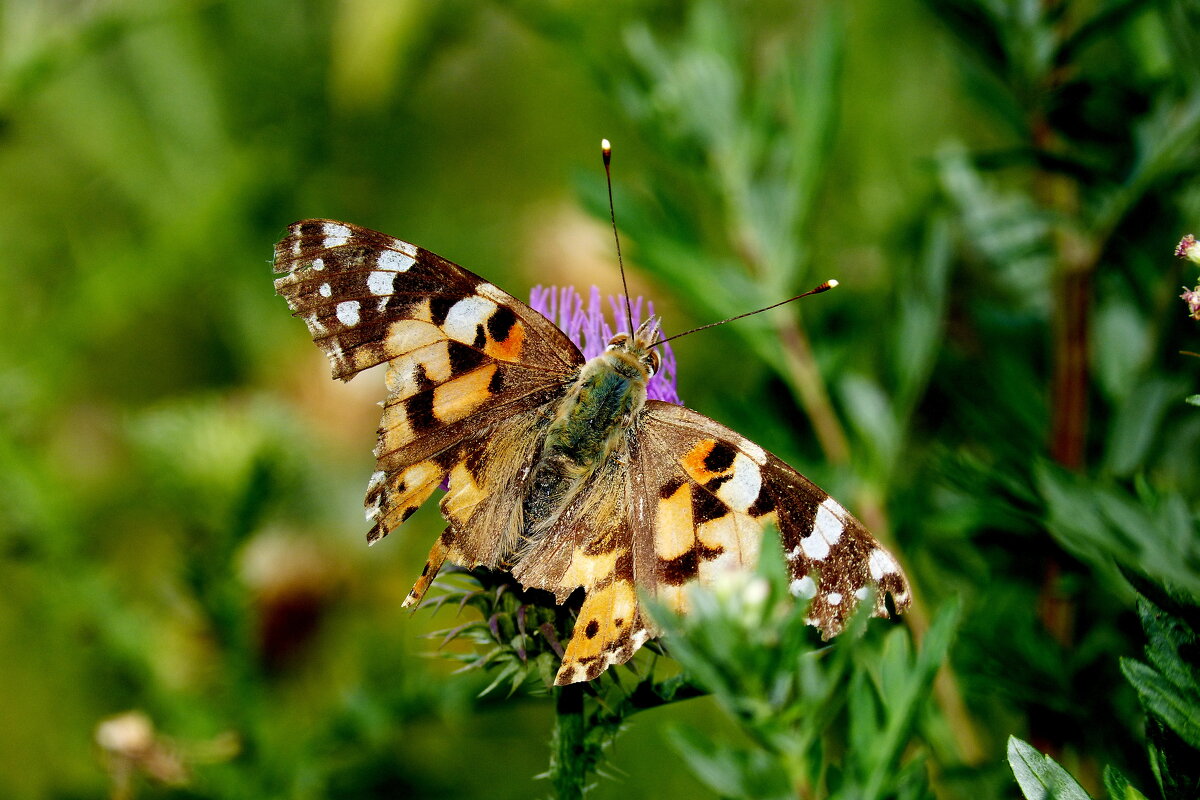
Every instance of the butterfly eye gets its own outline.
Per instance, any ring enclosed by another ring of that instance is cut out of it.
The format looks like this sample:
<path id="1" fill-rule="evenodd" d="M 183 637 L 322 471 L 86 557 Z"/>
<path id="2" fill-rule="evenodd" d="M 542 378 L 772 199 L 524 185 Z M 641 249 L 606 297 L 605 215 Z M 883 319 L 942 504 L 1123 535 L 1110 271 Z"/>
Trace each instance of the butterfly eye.
<path id="1" fill-rule="evenodd" d="M 627 334 L 618 334 L 612 338 L 606 348 L 606 351 L 613 351 L 623 346 L 628 341 L 629 337 Z"/>
<path id="2" fill-rule="evenodd" d="M 658 372 L 661 365 L 661 358 L 660 353 L 656 350 L 650 350 L 647 365 L 649 373 L 649 377 L 653 377 Z"/>

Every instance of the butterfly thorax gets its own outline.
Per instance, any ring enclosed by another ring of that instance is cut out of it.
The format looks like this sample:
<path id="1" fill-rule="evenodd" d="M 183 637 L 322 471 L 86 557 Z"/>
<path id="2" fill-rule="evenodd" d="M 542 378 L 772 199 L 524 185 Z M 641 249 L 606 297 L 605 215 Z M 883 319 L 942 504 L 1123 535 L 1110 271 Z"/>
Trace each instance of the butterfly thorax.
<path id="1" fill-rule="evenodd" d="M 646 400 L 646 386 L 657 364 L 657 353 L 648 352 L 644 337 L 623 335 L 615 338 L 606 351 L 585 363 L 555 410 L 555 416 L 549 427 L 523 503 L 525 538 L 535 535 L 553 523 L 591 477 L 620 450 Z"/>

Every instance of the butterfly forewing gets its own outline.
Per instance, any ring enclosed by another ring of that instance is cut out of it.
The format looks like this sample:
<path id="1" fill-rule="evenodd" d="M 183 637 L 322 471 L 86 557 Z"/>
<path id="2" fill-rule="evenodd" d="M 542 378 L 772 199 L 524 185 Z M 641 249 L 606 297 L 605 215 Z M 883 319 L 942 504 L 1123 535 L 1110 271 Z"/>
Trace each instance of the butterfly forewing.
<path id="1" fill-rule="evenodd" d="M 327 354 L 335 377 L 348 380 L 364 369 L 386 362 L 387 397 L 376 450 L 379 465 L 368 486 L 367 515 L 376 523 L 368 535 L 371 542 L 387 534 L 423 503 L 467 455 L 463 441 L 480 436 L 499 422 L 534 407 L 554 402 L 582 358 L 574 344 L 547 319 L 480 277 L 428 251 L 376 231 L 330 220 L 306 220 L 290 225 L 288 236 L 275 247 L 275 270 L 286 274 L 274 283 L 296 314 L 304 319 L 316 344 Z"/>

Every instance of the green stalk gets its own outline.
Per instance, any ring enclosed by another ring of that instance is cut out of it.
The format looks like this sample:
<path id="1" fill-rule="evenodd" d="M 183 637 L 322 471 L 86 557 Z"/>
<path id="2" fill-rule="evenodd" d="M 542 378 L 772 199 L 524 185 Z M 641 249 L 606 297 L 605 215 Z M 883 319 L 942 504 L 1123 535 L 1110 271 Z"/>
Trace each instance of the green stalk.
<path id="1" fill-rule="evenodd" d="M 583 798 L 590 765 L 585 753 L 584 739 L 586 734 L 582 684 L 572 684 L 567 686 L 555 688 L 556 714 L 551 748 L 550 776 L 557 800 L 579 800 Z"/>

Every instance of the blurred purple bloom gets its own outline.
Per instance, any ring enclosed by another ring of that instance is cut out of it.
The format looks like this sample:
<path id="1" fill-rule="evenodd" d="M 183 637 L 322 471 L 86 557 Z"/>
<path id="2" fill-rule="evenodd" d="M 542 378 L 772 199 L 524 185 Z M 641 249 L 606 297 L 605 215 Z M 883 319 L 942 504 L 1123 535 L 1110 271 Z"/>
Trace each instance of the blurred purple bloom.
<path id="1" fill-rule="evenodd" d="M 530 306 L 555 323 L 580 349 L 587 360 L 602 353 L 616 332 L 605 317 L 604 307 L 598 287 L 592 286 L 586 309 L 582 296 L 572 287 L 548 287 L 536 286 L 530 292 Z M 676 387 L 676 361 L 669 344 L 660 345 L 661 367 L 648 383 L 647 392 L 648 399 L 656 399 L 676 404 L 681 404 Z M 609 309 L 620 331 L 624 331 L 626 315 L 623 295 L 611 296 L 607 297 Z M 631 306 L 633 324 L 635 329 L 644 318 L 642 314 L 644 304 L 648 316 L 654 316 L 653 303 L 638 296 Z"/>

